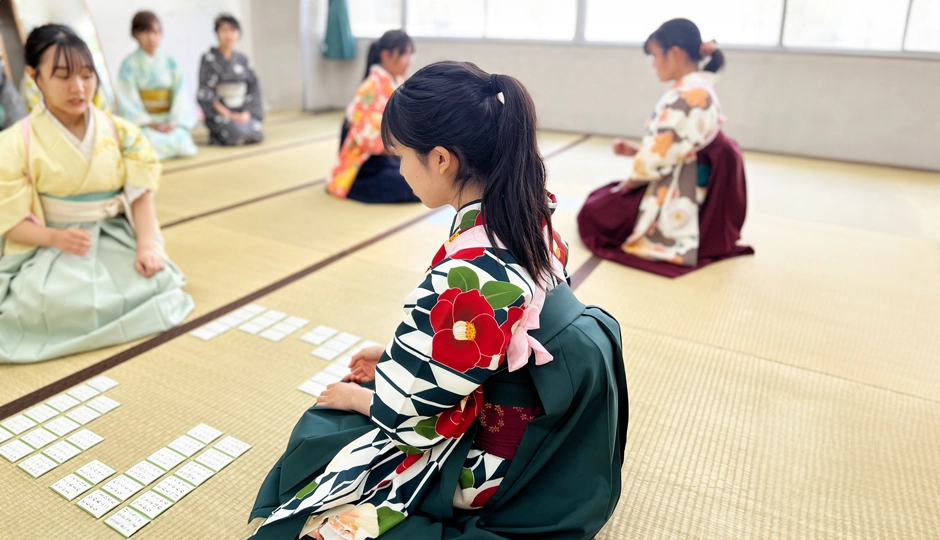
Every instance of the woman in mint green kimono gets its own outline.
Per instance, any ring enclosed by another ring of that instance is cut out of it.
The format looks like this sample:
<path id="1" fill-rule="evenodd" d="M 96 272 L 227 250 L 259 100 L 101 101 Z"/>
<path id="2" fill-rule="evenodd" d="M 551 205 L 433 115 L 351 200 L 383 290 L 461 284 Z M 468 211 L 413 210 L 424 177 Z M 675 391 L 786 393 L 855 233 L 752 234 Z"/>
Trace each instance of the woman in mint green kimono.
<path id="1" fill-rule="evenodd" d="M 535 109 L 527 90 L 513 77 L 487 74 L 470 63 L 442 62 L 423 68 L 394 92 L 383 114 L 382 133 L 386 146 L 401 159 L 401 172 L 417 196 L 430 208 L 451 205 L 458 211 L 448 238 L 432 260 L 423 280 L 404 303 L 405 315 L 387 348 L 367 348 L 353 357 L 347 381 L 329 385 L 296 425 L 284 453 L 263 482 L 251 515 L 259 523 L 253 539 L 419 539 L 482 538 L 592 539 L 613 512 L 620 495 L 620 476 L 627 425 L 627 397 L 618 323 L 607 314 L 576 300 L 566 281 L 567 246 L 551 225 L 554 197 L 545 192 L 545 168 L 535 140 Z"/>
<path id="2" fill-rule="evenodd" d="M 198 152 L 190 132 L 195 123 L 194 109 L 185 90 L 181 71 L 174 59 L 159 49 L 162 38 L 162 26 L 153 12 L 143 11 L 135 15 L 132 22 L 132 34 L 141 47 L 123 61 L 118 75 L 117 96 L 122 117 L 139 126 L 153 148 L 160 161 L 193 156 Z"/>

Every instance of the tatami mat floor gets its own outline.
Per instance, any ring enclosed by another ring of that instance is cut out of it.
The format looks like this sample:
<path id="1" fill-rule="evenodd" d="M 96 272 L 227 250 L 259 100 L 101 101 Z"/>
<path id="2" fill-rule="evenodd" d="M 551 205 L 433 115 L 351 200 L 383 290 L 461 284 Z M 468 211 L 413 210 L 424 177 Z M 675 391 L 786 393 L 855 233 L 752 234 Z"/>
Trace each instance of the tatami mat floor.
<path id="1" fill-rule="evenodd" d="M 602 261 L 577 290 L 582 299 L 610 310 L 621 321 L 631 401 L 631 421 L 621 503 L 601 538 L 940 538 L 940 366 L 940 249 L 940 175 L 757 154 L 746 155 L 751 203 L 745 237 L 758 255 L 724 262 L 672 281 Z M 401 305 L 446 235 L 452 210 L 431 211 L 420 205 L 366 206 L 329 198 L 320 182 L 334 162 L 340 115 L 285 114 L 271 116 L 264 144 L 242 149 L 203 148 L 198 158 L 168 164 L 157 200 L 169 254 L 186 273 L 197 308 L 189 323 L 278 283 L 253 302 L 379 341 L 387 340 L 397 324 Z M 0 464 L 0 530 L 4 538 L 117 538 L 118 534 L 48 489 L 52 483 L 94 458 L 121 472 L 202 421 L 255 447 L 136 534 L 134 538 L 239 538 L 247 536 L 246 515 L 261 480 L 285 445 L 291 425 L 314 399 L 294 389 L 325 366 L 295 334 L 277 344 L 233 330 L 206 343 L 184 334 L 151 347 L 130 344 L 36 365 L 0 367 L 0 408 L 12 415 L 56 382 L 111 361 L 105 374 L 121 383 L 107 394 L 123 405 L 88 426 L 106 440 L 37 480 L 5 461 Z M 542 132 L 551 188 L 560 197 L 555 222 L 571 243 L 572 273 L 591 258 L 577 237 L 574 216 L 590 189 L 624 173 L 627 162 L 611 155 L 609 138 Z"/>

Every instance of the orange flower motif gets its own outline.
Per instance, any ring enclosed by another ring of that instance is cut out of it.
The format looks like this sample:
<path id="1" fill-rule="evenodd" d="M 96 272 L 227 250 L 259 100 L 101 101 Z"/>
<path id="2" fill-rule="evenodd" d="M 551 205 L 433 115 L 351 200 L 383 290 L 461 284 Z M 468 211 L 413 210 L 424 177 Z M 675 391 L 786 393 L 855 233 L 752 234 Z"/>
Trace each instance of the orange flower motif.
<path id="1" fill-rule="evenodd" d="M 651 151 L 654 153 L 658 154 L 662 157 L 665 157 L 674 141 L 674 133 L 670 131 L 665 133 L 660 134 L 655 137 L 655 141 Z"/>
<path id="2" fill-rule="evenodd" d="M 691 107 L 706 108 L 708 102 L 709 96 L 708 92 L 702 89 L 694 89 L 679 93 L 680 97 Z"/>
<path id="3" fill-rule="evenodd" d="M 657 190 L 657 205 L 661 207 L 665 200 L 668 190 L 665 186 L 660 186 Z"/>

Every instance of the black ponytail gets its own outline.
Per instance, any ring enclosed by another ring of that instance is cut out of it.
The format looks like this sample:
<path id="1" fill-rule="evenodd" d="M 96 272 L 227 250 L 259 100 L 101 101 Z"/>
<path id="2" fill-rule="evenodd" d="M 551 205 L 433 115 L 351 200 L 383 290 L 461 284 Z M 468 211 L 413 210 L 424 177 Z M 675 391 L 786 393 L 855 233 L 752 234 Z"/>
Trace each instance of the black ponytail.
<path id="1" fill-rule="evenodd" d="M 52 47 L 55 47 L 55 53 L 52 61 L 53 73 L 57 68 L 60 59 L 65 58 L 66 77 L 70 76 L 74 72 L 88 68 L 97 76 L 92 55 L 86 43 L 67 26 L 55 24 L 47 24 L 33 29 L 28 36 L 24 49 L 26 65 L 35 69 L 39 77 L 39 69 L 44 53 Z"/>
<path id="2" fill-rule="evenodd" d="M 703 60 L 701 49 L 703 44 L 700 31 L 692 21 L 685 19 L 674 19 L 664 23 L 648 37 L 643 47 L 646 54 L 650 54 L 649 44 L 655 41 L 663 51 L 664 54 L 675 45 L 687 53 L 691 61 L 697 64 Z M 724 65 L 724 54 L 719 50 L 715 50 L 710 56 L 710 61 L 700 69 L 711 72 L 718 72 Z"/>
<path id="3" fill-rule="evenodd" d="M 394 51 L 401 55 L 406 54 L 415 50 L 413 42 L 408 34 L 400 30 L 392 30 L 386 32 L 383 36 L 371 44 L 367 56 L 366 69 L 364 78 L 368 78 L 372 65 L 381 64 L 381 52 L 385 50 Z"/>
<path id="4" fill-rule="evenodd" d="M 388 147 L 398 144 L 413 149 L 419 156 L 426 157 L 434 147 L 441 146 L 457 157 L 459 166 L 455 181 L 458 191 L 473 183 L 482 187 L 482 209 L 487 235 L 494 247 L 498 238 L 519 264 L 536 279 L 543 279 L 550 273 L 551 261 L 542 225 L 547 225 L 551 236 L 551 216 L 545 192 L 546 170 L 536 142 L 536 110 L 530 95 L 521 83 L 511 76 L 487 74 L 471 62 L 438 62 L 421 69 L 394 92 L 384 111 L 382 126 L 383 140 Z"/>

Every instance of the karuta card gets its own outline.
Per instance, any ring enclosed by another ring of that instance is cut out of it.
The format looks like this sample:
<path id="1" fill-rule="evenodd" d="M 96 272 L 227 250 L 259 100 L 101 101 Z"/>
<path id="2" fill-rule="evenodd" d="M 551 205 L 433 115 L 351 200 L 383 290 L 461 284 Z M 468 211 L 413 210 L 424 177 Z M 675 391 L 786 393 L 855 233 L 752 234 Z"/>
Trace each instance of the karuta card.
<path id="1" fill-rule="evenodd" d="M 84 429 L 69 436 L 65 439 L 83 451 L 87 450 L 92 447 L 103 441 L 105 439 L 97 434 L 87 429 Z"/>
<path id="2" fill-rule="evenodd" d="M 0 454 L 10 462 L 15 462 L 32 453 L 34 449 L 28 445 L 19 440 L 14 440 L 1 446 L 0 447 Z"/>
<path id="3" fill-rule="evenodd" d="M 212 427 L 205 424 L 200 424 L 190 430 L 187 434 L 188 435 L 205 444 L 208 444 L 215 440 L 222 435 L 222 432 Z"/>
<path id="4" fill-rule="evenodd" d="M 82 405 L 65 414 L 66 416 L 81 425 L 84 425 L 93 420 L 101 416 L 102 414 L 84 405 Z"/>
<path id="5" fill-rule="evenodd" d="M 74 445 L 66 441 L 61 441 L 43 450 L 43 453 L 57 463 L 61 464 L 81 453 L 81 450 Z"/>
<path id="6" fill-rule="evenodd" d="M 4 421 L 0 425 L 15 435 L 17 435 L 37 425 L 35 421 L 31 420 L 23 415 L 17 415 Z"/>
<path id="7" fill-rule="evenodd" d="M 51 489 L 63 496 L 66 500 L 71 501 L 78 496 L 90 489 L 92 485 L 75 474 L 70 474 L 51 485 Z"/>
<path id="8" fill-rule="evenodd" d="M 154 453 L 146 459 L 166 471 L 170 470 L 185 460 L 185 457 L 176 452 L 164 447 Z"/>
<path id="9" fill-rule="evenodd" d="M 216 472 L 220 471 L 226 466 L 234 461 L 235 459 L 213 448 L 211 448 L 206 451 L 197 457 L 195 461 L 203 465 Z"/>
<path id="10" fill-rule="evenodd" d="M 96 485 L 107 478 L 114 474 L 116 471 L 99 460 L 94 460 L 76 470 L 76 474 L 93 485 Z"/>
<path id="11" fill-rule="evenodd" d="M 173 502 L 177 502 L 183 497 L 195 488 L 192 484 L 185 482 L 174 476 L 169 476 L 156 485 L 153 490 L 163 495 Z"/>
<path id="12" fill-rule="evenodd" d="M 278 342 L 284 339 L 288 334 L 282 331 L 272 329 L 268 329 L 258 334 L 261 338 L 274 342 Z"/>
<path id="13" fill-rule="evenodd" d="M 325 369 L 324 367 L 323 373 L 331 374 L 341 379 L 350 373 L 350 368 L 349 370 L 348 364 L 342 363 L 331 363 Z"/>
<path id="14" fill-rule="evenodd" d="M 139 511 L 150 519 L 154 519 L 164 511 L 174 504 L 173 502 L 161 495 L 153 491 L 147 491 L 131 502 L 129 506 Z"/>
<path id="15" fill-rule="evenodd" d="M 204 444 L 191 437 L 185 435 L 178 438 L 166 446 L 188 458 L 204 447 Z"/>
<path id="16" fill-rule="evenodd" d="M 233 437 L 227 436 L 213 447 L 234 458 L 238 458 L 239 457 L 250 449 L 251 445 Z"/>
<path id="17" fill-rule="evenodd" d="M 45 424 L 45 428 L 54 433 L 60 437 L 72 432 L 79 427 L 79 424 L 69 418 L 63 417 L 59 417 Z"/>
<path id="18" fill-rule="evenodd" d="M 223 333 L 229 330 L 231 327 L 224 324 L 220 322 L 216 321 L 208 324 L 203 327 L 207 330 L 214 333 L 219 334 Z"/>
<path id="19" fill-rule="evenodd" d="M 4 428 L 0 427 L 0 443 L 4 442 L 12 438 L 14 435 L 8 431 Z"/>
<path id="20" fill-rule="evenodd" d="M 142 461 L 137 464 L 125 472 L 126 475 L 136 480 L 145 486 L 150 484 L 165 473 L 164 470 L 147 461 Z"/>
<path id="21" fill-rule="evenodd" d="M 298 390 L 309 394 L 317 398 L 327 388 L 310 380 L 306 381 L 298 387 Z"/>
<path id="22" fill-rule="evenodd" d="M 292 316 L 284 320 L 281 324 L 283 324 L 294 327 L 296 329 L 298 329 L 309 324 L 309 320 L 304 319 L 300 317 Z"/>
<path id="23" fill-rule="evenodd" d="M 30 474 L 33 478 L 37 478 L 49 471 L 55 468 L 58 464 L 45 456 L 41 454 L 37 454 L 21 462 L 18 467 Z"/>
<path id="24" fill-rule="evenodd" d="M 85 401 L 101 393 L 87 384 L 83 384 L 75 387 L 65 392 L 69 395 L 80 401 Z"/>
<path id="25" fill-rule="evenodd" d="M 204 341 L 208 341 L 212 339 L 218 335 L 217 333 L 210 330 L 204 327 L 200 327 L 190 333 L 190 335 Z"/>
<path id="26" fill-rule="evenodd" d="M 20 440 L 38 450 L 53 442 L 58 438 L 56 435 L 41 427 L 20 437 Z"/>
<path id="27" fill-rule="evenodd" d="M 100 488 L 120 501 L 125 500 L 145 487 L 135 480 L 123 474 L 114 478 Z"/>
<path id="28" fill-rule="evenodd" d="M 101 414 L 105 414 L 120 406 L 120 403 L 110 397 L 104 396 L 99 396 L 90 400 L 85 405 Z"/>
<path id="29" fill-rule="evenodd" d="M 97 519 L 101 517 L 109 511 L 119 505 L 119 501 L 99 489 L 92 492 L 80 500 L 76 504 Z"/>
<path id="30" fill-rule="evenodd" d="M 313 355 L 326 360 L 332 360 L 341 354 L 341 351 L 337 351 L 333 349 L 328 348 L 324 345 L 313 351 L 312 352 Z"/>
<path id="31" fill-rule="evenodd" d="M 41 404 L 26 411 L 24 415 L 38 423 L 44 422 L 54 417 L 60 413 L 46 404 Z"/>
<path id="32" fill-rule="evenodd" d="M 87 382 L 87 384 L 100 392 L 104 392 L 118 386 L 118 382 L 106 376 L 101 375 Z"/>
<path id="33" fill-rule="evenodd" d="M 61 394 L 52 398 L 46 402 L 48 405 L 60 412 L 64 412 L 81 403 L 77 399 L 65 394 Z"/>
<path id="34" fill-rule="evenodd" d="M 125 507 L 106 520 L 105 523 L 126 538 L 130 537 L 151 521 L 132 508 Z"/>
<path id="35" fill-rule="evenodd" d="M 238 325 L 238 329 L 242 331 L 253 335 L 257 334 L 265 329 L 264 325 L 253 322 L 250 321 L 239 326 Z"/>
<path id="36" fill-rule="evenodd" d="M 209 478 L 215 474 L 215 472 L 195 462 L 189 462 L 174 473 L 174 475 L 196 486 L 199 486 Z"/>

